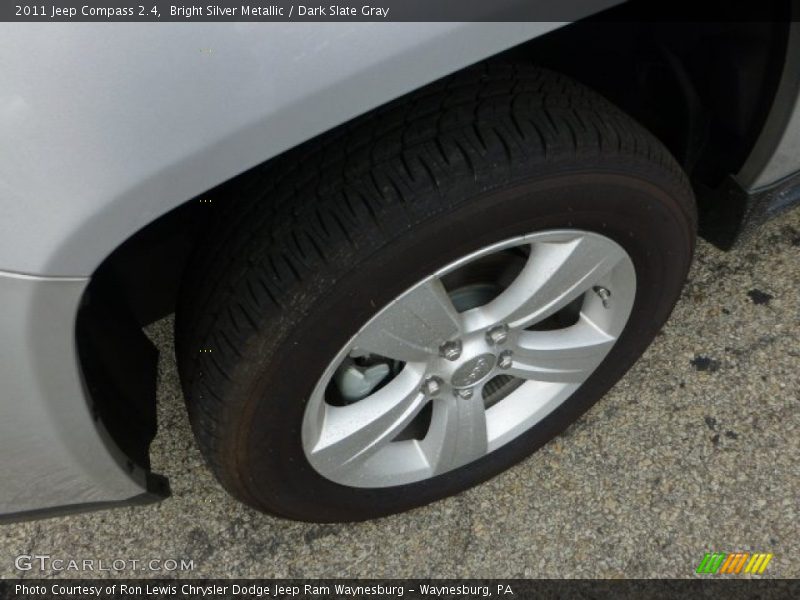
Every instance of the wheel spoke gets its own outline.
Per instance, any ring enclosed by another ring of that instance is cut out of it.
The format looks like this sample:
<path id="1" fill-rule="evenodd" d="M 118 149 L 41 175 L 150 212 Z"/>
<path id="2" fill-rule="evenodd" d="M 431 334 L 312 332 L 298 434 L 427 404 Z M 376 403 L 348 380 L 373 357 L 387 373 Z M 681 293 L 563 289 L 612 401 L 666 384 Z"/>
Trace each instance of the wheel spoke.
<path id="1" fill-rule="evenodd" d="M 513 365 L 505 372 L 512 376 L 546 382 L 581 383 L 591 374 L 605 357 L 617 339 L 603 332 L 583 317 L 577 324 L 561 330 L 549 331 L 522 331 L 515 342 L 510 348 L 513 353 Z"/>
<path id="2" fill-rule="evenodd" d="M 356 465 L 361 464 L 381 448 L 390 442 L 409 424 L 422 408 L 427 400 L 420 390 L 421 376 L 420 371 L 407 367 L 387 385 L 371 395 L 355 403 L 341 407 L 325 404 L 318 439 L 310 453 L 314 464 L 338 471 L 350 470 Z"/>
<path id="3" fill-rule="evenodd" d="M 465 313 L 466 327 L 471 330 L 503 322 L 514 328 L 523 328 L 540 321 L 557 312 L 589 289 L 594 283 L 605 275 L 625 257 L 624 251 L 615 243 L 599 237 L 580 235 L 563 241 L 538 242 L 531 245 L 531 253 L 525 266 L 517 277 L 506 290 L 485 306 Z"/>
<path id="4" fill-rule="evenodd" d="M 422 446 L 433 474 L 442 473 L 466 464 L 483 456 L 488 450 L 488 441 L 485 408 L 481 391 L 477 389 L 471 399 L 463 399 L 452 396 L 436 399 L 430 428 Z"/>
<path id="5" fill-rule="evenodd" d="M 357 334 L 354 344 L 357 351 L 372 353 L 397 360 L 408 362 L 421 362 L 438 353 L 439 346 L 459 333 L 461 320 L 439 278 L 434 278 L 414 288 L 399 298 L 380 313 Z"/>

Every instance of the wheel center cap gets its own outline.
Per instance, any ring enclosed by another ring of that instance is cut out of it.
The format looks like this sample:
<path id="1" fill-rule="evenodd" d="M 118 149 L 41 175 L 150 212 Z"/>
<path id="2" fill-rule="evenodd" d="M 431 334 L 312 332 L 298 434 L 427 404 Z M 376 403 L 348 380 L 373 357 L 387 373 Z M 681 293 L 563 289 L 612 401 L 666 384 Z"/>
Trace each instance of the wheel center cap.
<path id="1" fill-rule="evenodd" d="M 488 376 L 492 371 L 496 362 L 496 358 L 494 354 L 486 353 L 474 357 L 463 363 L 453 374 L 451 380 L 451 384 L 453 388 L 460 389 L 470 387 L 478 383 Z"/>

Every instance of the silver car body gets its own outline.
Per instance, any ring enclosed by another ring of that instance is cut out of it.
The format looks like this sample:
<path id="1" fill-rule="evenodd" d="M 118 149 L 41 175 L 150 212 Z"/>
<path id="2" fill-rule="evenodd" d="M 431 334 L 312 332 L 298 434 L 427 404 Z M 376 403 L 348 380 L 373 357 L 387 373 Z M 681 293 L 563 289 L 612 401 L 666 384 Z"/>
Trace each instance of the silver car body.
<path id="1" fill-rule="evenodd" d="M 560 23 L 431 23 L 181 24 L 0 24 L 0 240 L 0 482 L 0 516 L 61 507 L 93 506 L 132 500 L 147 492 L 147 474 L 126 461 L 91 410 L 76 353 L 75 318 L 84 291 L 95 268 L 128 237 L 163 214 L 229 178 L 355 116 L 459 68 L 559 27 Z M 752 156 L 739 176 L 745 189 L 763 188 L 800 170 L 800 111 L 797 104 L 797 70 L 790 61 L 778 94 L 783 110 L 774 110 Z"/>

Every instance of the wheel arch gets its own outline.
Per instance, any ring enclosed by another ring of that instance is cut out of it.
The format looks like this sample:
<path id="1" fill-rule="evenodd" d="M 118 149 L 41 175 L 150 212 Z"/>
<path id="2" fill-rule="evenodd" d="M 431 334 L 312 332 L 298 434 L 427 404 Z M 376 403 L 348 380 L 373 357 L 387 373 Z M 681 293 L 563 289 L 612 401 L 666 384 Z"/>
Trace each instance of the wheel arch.
<path id="1" fill-rule="evenodd" d="M 626 5 L 604 12 L 601 17 L 561 27 L 494 56 L 502 60 L 522 60 L 556 70 L 598 91 L 642 123 L 666 145 L 690 177 L 700 204 L 711 199 L 729 177 L 735 177 L 746 191 L 751 184 L 760 188 L 772 182 L 764 180 L 765 157 L 785 139 L 775 132 L 791 117 L 786 108 L 797 100 L 799 80 L 786 59 L 787 53 L 800 50 L 800 28 L 787 22 L 761 23 L 636 23 L 626 16 L 630 8 Z M 210 218 L 227 193 L 246 172 L 239 168 L 236 175 L 207 187 L 187 200 L 164 204 L 159 215 L 147 215 L 147 220 L 95 262 L 91 270 L 96 274 L 114 270 L 117 284 L 123 284 L 141 323 L 148 323 L 170 312 L 182 266 L 193 245 L 200 242 L 206 220 Z M 682 40 L 689 35 L 715 58 L 698 73 L 688 73 L 692 50 L 667 48 L 665 40 Z M 735 59 L 713 88 L 698 90 L 697 77 L 720 66 L 715 60 L 729 52 Z M 666 74 L 665 101 L 650 105 L 654 91 L 642 69 Z M 719 111 L 722 102 L 743 92 L 742 79 L 756 71 L 760 73 L 758 80 L 734 108 Z M 146 290 L 136 289 L 136 283 L 145 273 L 157 283 Z M 646 57 L 640 61 L 617 61 L 621 53 Z M 586 51 L 578 55 L 568 50 L 583 39 Z M 742 221 L 734 219 L 727 223 L 732 235 L 742 226 Z M 257 167 L 283 154 L 279 152 L 250 166 Z M 722 130 L 703 139 L 702 128 Z M 360 113 L 368 114 L 392 98 Z M 786 3 L 780 0 L 774 3 L 778 8 Z M 90 222 L 84 228 L 97 229 Z M 311 141 L 322 134 L 307 136 Z"/>

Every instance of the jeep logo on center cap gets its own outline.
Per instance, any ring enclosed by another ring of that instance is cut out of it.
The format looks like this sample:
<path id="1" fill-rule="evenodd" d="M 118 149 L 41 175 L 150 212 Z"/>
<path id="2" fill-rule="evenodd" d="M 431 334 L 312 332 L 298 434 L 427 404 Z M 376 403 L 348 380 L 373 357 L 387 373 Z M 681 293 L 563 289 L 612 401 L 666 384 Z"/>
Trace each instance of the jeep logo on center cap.
<path id="1" fill-rule="evenodd" d="M 496 357 L 492 353 L 487 353 L 475 357 L 469 360 L 456 370 L 451 379 L 451 384 L 455 389 L 470 387 L 479 382 L 491 373 L 496 361 Z"/>

